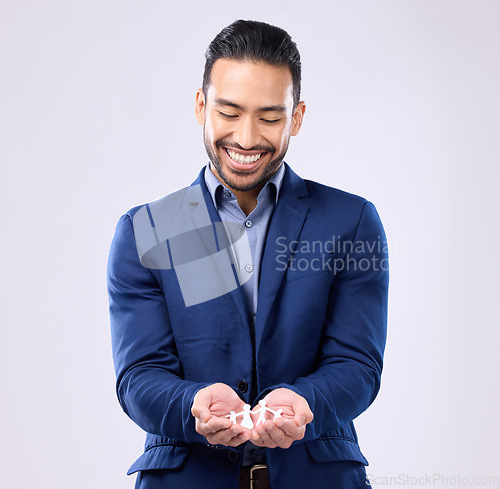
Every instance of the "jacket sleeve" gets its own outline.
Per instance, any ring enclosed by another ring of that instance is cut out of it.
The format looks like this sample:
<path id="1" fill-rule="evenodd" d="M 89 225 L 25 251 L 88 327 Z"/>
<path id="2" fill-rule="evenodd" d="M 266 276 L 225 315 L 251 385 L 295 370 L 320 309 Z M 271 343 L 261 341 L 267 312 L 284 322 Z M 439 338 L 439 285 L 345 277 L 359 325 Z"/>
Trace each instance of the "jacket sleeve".
<path id="1" fill-rule="evenodd" d="M 109 297 L 113 356 L 117 380 L 116 386 L 119 401 L 126 414 L 138 425 L 147 432 L 187 442 L 206 442 L 203 436 L 195 431 L 194 419 L 190 411 L 194 396 L 198 390 L 208 384 L 196 383 L 182 379 L 182 368 L 177 352 L 165 297 L 158 281 L 151 270 L 141 265 L 137 250 L 130 216 L 126 214 L 119 220 L 111 247 L 108 263 L 107 280 Z"/>
<path id="2" fill-rule="evenodd" d="M 335 264 L 337 273 L 329 294 L 329 298 L 316 371 L 309 375 L 297 379 L 293 385 L 281 384 L 273 388 L 286 387 L 292 389 L 307 400 L 314 415 L 314 420 L 307 428 L 304 441 L 315 439 L 323 434 L 334 432 L 355 418 L 369 407 L 379 391 L 386 337 L 388 290 L 388 259 L 386 238 L 380 219 L 373 204 L 366 201 L 350 249 L 343 261 Z"/>

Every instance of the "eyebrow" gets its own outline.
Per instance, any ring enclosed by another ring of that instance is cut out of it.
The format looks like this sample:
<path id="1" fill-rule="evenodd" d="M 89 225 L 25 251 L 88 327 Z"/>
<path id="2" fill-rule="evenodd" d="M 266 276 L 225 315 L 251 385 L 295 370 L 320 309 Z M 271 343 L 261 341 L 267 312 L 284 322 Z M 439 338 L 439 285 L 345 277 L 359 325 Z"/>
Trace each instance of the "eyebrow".
<path id="1" fill-rule="evenodd" d="M 260 107 L 256 110 L 259 112 L 279 112 L 286 113 L 286 107 L 282 105 L 273 105 L 271 106 Z M 232 107 L 240 110 L 244 110 L 245 106 L 240 105 L 223 98 L 217 98 L 214 102 L 218 105 L 222 105 Z"/>

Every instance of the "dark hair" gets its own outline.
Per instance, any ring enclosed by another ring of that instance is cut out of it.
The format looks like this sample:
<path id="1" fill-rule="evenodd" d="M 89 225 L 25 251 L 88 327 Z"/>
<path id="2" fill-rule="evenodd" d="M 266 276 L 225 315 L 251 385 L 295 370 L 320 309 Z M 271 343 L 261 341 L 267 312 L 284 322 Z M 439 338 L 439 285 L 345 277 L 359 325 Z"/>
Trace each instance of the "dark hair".
<path id="1" fill-rule="evenodd" d="M 263 22 L 253 21 L 237 20 L 222 30 L 213 40 L 208 47 L 205 54 L 206 60 L 203 79 L 203 90 L 206 96 L 210 80 L 210 76 L 213 65 L 219 58 L 230 58 L 238 60 L 260 61 L 274 65 L 289 67 L 292 76 L 294 107 L 300 102 L 301 76 L 301 68 L 300 55 L 296 45 L 289 34 L 283 29 Z"/>

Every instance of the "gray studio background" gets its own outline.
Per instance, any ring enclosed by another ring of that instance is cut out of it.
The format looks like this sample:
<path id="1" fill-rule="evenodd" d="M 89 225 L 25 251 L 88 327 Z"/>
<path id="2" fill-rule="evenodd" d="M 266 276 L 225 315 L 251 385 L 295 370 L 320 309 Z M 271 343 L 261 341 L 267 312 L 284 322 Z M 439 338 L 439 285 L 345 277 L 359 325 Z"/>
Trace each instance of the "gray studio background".
<path id="1" fill-rule="evenodd" d="M 365 196 L 378 206 L 392 248 L 389 334 L 382 388 L 373 406 L 356 421 L 361 447 L 371 464 L 367 470 L 378 487 L 390 487 L 385 478 L 399 478 L 391 486 L 424 487 L 452 487 L 452 477 L 467 477 L 467 487 L 499 487 L 498 459 L 499 415 L 499 220 L 500 38 L 498 1 L 423 0 L 224 2 L 0 0 L 1 300 L 0 376 L 1 487 L 51 489 L 127 489 L 135 484 L 124 472 L 142 451 L 144 434 L 122 412 L 115 397 L 105 279 L 107 255 L 117 220 L 125 211 L 191 183 L 206 160 L 201 129 L 194 120 L 194 93 L 201 83 L 205 47 L 221 28 L 240 17 L 275 23 L 290 31 L 303 57 L 303 98 L 308 104 L 302 133 L 292 140 L 287 160 L 299 175 Z"/>

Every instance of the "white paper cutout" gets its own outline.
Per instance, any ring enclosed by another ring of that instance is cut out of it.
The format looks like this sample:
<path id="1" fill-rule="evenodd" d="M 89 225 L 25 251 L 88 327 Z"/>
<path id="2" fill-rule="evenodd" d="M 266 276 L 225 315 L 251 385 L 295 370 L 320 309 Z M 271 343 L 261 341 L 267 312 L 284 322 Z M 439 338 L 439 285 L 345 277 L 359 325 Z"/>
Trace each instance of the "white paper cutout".
<path id="1" fill-rule="evenodd" d="M 254 426 L 251 415 L 251 407 L 249 404 L 245 404 L 243 408 L 243 412 L 237 414 L 236 416 L 243 414 L 243 418 L 240 424 L 244 427 L 251 430 Z"/>
<path id="2" fill-rule="evenodd" d="M 266 406 L 266 402 L 265 400 L 261 400 L 259 401 L 260 409 L 257 411 L 253 411 L 254 415 L 255 414 L 259 413 L 259 417 L 257 421 L 256 426 L 266 421 L 265 413 L 269 410 Z"/>
<path id="3" fill-rule="evenodd" d="M 273 412 L 274 416 L 273 420 L 274 422 L 277 418 L 281 418 L 282 417 L 283 409 L 281 409 L 281 408 L 276 411 L 269 410 Z"/>
<path id="4" fill-rule="evenodd" d="M 236 411 L 230 411 L 230 414 L 225 417 L 228 417 L 234 424 L 236 423 L 236 419 L 237 415 L 235 412 Z"/>
<path id="5" fill-rule="evenodd" d="M 258 410 L 251 411 L 251 407 L 249 404 L 245 404 L 242 411 L 238 413 L 232 411 L 227 415 L 225 417 L 230 419 L 234 425 L 237 423 L 237 418 L 242 416 L 241 426 L 251 430 L 253 427 L 265 422 L 266 420 L 266 413 L 268 412 L 273 415 L 273 421 L 281 417 L 282 417 L 283 409 L 274 410 L 267 407 L 265 400 L 260 400 L 259 403 L 260 408 L 256 409 Z M 259 414 L 258 421 L 254 424 L 252 418 L 254 414 Z"/>

